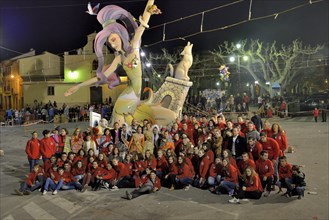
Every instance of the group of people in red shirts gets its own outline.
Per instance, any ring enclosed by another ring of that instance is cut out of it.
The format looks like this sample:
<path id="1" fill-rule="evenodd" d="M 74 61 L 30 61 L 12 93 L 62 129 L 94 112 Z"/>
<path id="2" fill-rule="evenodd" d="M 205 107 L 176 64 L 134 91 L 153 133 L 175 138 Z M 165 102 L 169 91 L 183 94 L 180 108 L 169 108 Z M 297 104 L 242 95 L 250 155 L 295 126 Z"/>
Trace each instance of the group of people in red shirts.
<path id="1" fill-rule="evenodd" d="M 140 125 L 134 120 L 131 125 L 115 123 L 113 129 L 107 128 L 103 129 L 88 127 L 83 133 L 78 127 L 70 137 L 66 128 L 43 131 L 43 138 L 39 141 L 37 132 L 32 132 L 32 138 L 27 142 L 26 152 L 30 166 L 30 173 L 19 189 L 14 189 L 18 195 L 27 195 L 38 189 L 44 195 L 51 190 L 53 195 L 62 190 L 68 190 L 75 189 L 81 192 L 88 190 L 96 191 L 106 189 L 113 191 L 122 188 L 135 188 L 131 192 L 125 191 L 126 199 L 132 199 L 144 194 L 160 190 L 161 186 L 167 187 L 169 191 L 180 189 L 188 190 L 192 186 L 207 190 L 218 195 L 225 194 L 232 196 L 229 203 L 241 203 L 250 199 L 259 199 L 263 196 L 268 197 L 277 185 L 278 193 L 282 193 L 282 188 L 286 188 L 285 197 L 298 196 L 298 200 L 304 196 L 305 184 L 305 174 L 300 170 L 299 166 L 288 163 L 285 153 L 288 146 L 287 137 L 285 132 L 278 123 L 271 124 L 267 119 L 264 123 L 251 120 L 242 115 L 237 116 L 237 121 L 227 120 L 222 113 L 209 119 L 205 117 L 198 119 L 184 115 L 182 120 L 178 119 L 169 127 L 160 128 L 146 120 Z M 41 165 L 40 158 L 44 161 Z"/>

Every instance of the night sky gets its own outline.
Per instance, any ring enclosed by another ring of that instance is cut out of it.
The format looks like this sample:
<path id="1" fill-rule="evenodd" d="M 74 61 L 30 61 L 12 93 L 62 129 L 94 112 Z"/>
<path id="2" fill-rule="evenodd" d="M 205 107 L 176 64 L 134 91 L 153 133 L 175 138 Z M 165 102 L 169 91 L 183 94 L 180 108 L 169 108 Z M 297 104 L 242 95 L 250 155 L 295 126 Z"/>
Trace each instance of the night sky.
<path id="1" fill-rule="evenodd" d="M 38 54 L 47 51 L 58 54 L 83 47 L 86 43 L 86 36 L 92 32 L 101 30 L 101 26 L 95 17 L 86 13 L 88 0 L 1 0 L 0 5 L 0 61 L 4 60 L 29 51 L 30 48 L 34 48 Z M 242 39 L 250 38 L 259 39 L 266 42 L 271 42 L 275 40 L 279 43 L 288 44 L 298 38 L 306 44 L 315 45 L 319 43 L 325 43 L 329 41 L 328 22 L 329 1 L 317 2 L 280 15 L 276 19 L 272 17 L 261 20 L 248 22 L 234 27 L 209 33 L 204 33 L 185 39 L 194 43 L 193 52 L 212 50 L 224 41 L 232 41 L 237 42 Z M 233 0 L 156 0 L 155 4 L 162 10 L 163 14 L 151 16 L 150 27 L 161 24 L 223 5 L 234 2 Z M 248 15 L 250 0 L 242 0 L 242 2 L 206 13 L 205 12 L 203 30 L 207 30 L 225 26 L 248 19 Z M 273 14 L 309 2 L 309 0 L 252 0 L 252 18 Z M 179 37 L 200 31 L 201 15 L 166 25 L 166 39 Z M 101 8 L 109 4 L 116 4 L 131 12 L 137 18 L 141 15 L 146 4 L 146 0 L 99 0 L 91 4 L 101 3 Z M 163 26 L 145 31 L 143 38 L 143 45 L 151 44 L 162 40 Z M 157 52 L 162 48 L 172 49 L 178 46 L 183 46 L 187 43 L 179 39 L 171 42 L 164 42 L 144 49 L 148 51 Z"/>

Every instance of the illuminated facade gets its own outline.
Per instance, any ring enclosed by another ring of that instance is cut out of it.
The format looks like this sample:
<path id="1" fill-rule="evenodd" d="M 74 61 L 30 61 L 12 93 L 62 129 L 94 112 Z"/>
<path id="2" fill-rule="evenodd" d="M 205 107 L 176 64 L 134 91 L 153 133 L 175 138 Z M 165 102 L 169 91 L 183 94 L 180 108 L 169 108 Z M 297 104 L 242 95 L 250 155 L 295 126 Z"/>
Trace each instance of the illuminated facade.
<path id="1" fill-rule="evenodd" d="M 62 56 L 46 52 L 39 55 L 35 55 L 35 51 L 31 51 L 23 55 L 1 62 L 0 93 L 0 109 L 4 111 L 9 108 L 20 109 L 27 105 L 32 105 L 36 101 L 44 104 L 56 101 L 60 106 L 64 103 L 70 105 L 83 105 L 89 103 L 99 103 L 104 102 L 107 98 L 111 97 L 113 101 L 118 97 L 122 90 L 126 87 L 127 77 L 121 78 L 122 84 L 110 91 L 106 85 L 98 87 L 85 87 L 80 89 L 77 93 L 65 98 L 64 92 L 75 84 L 82 82 L 95 76 L 98 64 L 97 59 L 93 50 L 93 43 L 96 33 L 93 33 L 87 36 L 87 44 L 82 48 L 67 52 Z M 110 63 L 114 56 L 104 46 L 104 54 L 106 54 L 105 63 Z"/>

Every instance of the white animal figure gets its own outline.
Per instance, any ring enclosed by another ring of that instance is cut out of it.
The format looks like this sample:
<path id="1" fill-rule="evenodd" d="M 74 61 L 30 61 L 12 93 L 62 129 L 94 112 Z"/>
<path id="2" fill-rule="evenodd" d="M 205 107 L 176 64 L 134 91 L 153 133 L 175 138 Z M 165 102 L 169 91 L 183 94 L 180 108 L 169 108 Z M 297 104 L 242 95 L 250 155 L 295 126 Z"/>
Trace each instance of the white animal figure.
<path id="1" fill-rule="evenodd" d="M 190 42 L 188 42 L 184 49 L 181 53 L 182 56 L 183 54 L 183 58 L 182 59 L 176 67 L 175 71 L 174 68 L 171 64 L 168 64 L 170 71 L 170 75 L 175 78 L 186 81 L 189 81 L 190 79 L 188 76 L 188 71 L 189 69 L 192 65 L 193 61 L 192 50 L 193 44 L 190 44 Z"/>
<path id="2" fill-rule="evenodd" d="M 100 4 L 99 2 L 96 6 L 92 7 L 90 2 L 89 2 L 87 7 L 88 9 L 89 10 L 85 12 L 91 15 L 97 15 L 97 13 L 99 9 Z"/>

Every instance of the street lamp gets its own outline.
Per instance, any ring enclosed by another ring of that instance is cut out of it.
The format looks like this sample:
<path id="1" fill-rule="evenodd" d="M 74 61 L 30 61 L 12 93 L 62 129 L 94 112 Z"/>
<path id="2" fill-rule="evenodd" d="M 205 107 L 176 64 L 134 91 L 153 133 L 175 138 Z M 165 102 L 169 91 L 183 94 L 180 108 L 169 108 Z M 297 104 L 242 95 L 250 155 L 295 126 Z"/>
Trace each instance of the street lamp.
<path id="1" fill-rule="evenodd" d="M 238 53 L 237 55 L 237 66 L 238 82 L 238 87 L 239 89 L 241 84 L 240 80 L 241 81 L 240 79 L 241 78 L 240 74 L 241 76 L 240 71 L 240 59 L 241 57 Z M 244 62 L 245 60 L 245 62 L 249 60 L 249 57 L 247 55 L 243 55 L 242 58 Z M 235 60 L 235 56 L 231 56 L 229 59 L 230 62 L 233 63 L 234 63 L 236 59 Z M 238 49 L 241 48 L 241 44 L 237 44 L 236 46 Z"/>

